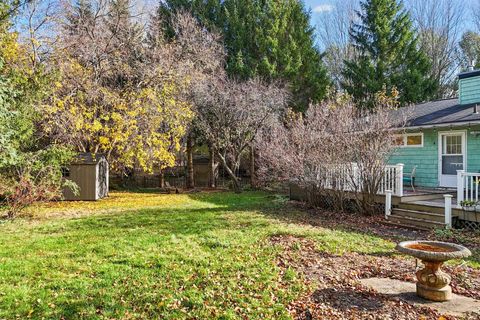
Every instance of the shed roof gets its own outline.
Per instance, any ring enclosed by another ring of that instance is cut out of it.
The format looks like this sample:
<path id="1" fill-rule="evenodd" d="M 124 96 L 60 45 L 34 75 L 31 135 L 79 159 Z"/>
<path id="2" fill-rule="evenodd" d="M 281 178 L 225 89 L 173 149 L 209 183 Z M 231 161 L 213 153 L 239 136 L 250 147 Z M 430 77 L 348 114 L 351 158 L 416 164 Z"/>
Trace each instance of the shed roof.
<path id="1" fill-rule="evenodd" d="M 418 127 L 453 126 L 458 126 L 472 123 L 480 123 L 480 104 L 478 107 L 478 113 L 474 113 L 474 104 L 468 104 L 460 105 L 457 98 L 452 98 L 450 99 L 438 100 L 414 105 L 397 110 L 396 112 L 403 112 L 407 115 L 406 128 Z"/>
<path id="2" fill-rule="evenodd" d="M 105 154 L 101 153 L 94 153 L 96 154 L 90 153 L 80 153 L 72 160 L 71 164 L 80 165 L 95 165 L 100 161 L 106 158 Z"/>

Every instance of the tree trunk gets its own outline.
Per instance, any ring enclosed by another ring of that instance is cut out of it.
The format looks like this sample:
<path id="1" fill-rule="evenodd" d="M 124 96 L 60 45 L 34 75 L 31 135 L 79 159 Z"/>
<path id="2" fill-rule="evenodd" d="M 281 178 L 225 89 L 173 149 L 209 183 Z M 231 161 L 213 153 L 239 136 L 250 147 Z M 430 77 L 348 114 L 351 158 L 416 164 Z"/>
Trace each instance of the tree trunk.
<path id="1" fill-rule="evenodd" d="M 241 189 L 240 183 L 237 177 L 230 167 L 228 165 L 226 161 L 226 160 L 221 153 L 217 151 L 217 155 L 220 160 L 220 161 L 227 172 L 230 178 L 232 179 L 234 191 L 237 193 L 241 193 L 242 191 L 242 187 Z"/>
<path id="2" fill-rule="evenodd" d="M 161 188 L 165 188 L 165 180 L 164 171 L 161 167 L 160 169 L 159 181 L 160 187 Z"/>
<path id="3" fill-rule="evenodd" d="M 216 187 L 215 174 L 216 169 L 215 158 L 215 149 L 213 146 L 209 148 L 209 154 L 210 158 L 209 165 L 209 186 L 210 188 L 214 188 Z"/>
<path id="4" fill-rule="evenodd" d="M 194 176 L 193 155 L 193 136 L 190 134 L 187 138 L 187 144 L 186 148 L 187 158 L 187 181 L 186 185 L 187 189 L 191 189 L 195 187 L 194 180 Z"/>
<path id="5" fill-rule="evenodd" d="M 256 188 L 255 166 L 255 151 L 253 143 L 252 143 L 250 147 L 250 184 L 252 189 Z"/>

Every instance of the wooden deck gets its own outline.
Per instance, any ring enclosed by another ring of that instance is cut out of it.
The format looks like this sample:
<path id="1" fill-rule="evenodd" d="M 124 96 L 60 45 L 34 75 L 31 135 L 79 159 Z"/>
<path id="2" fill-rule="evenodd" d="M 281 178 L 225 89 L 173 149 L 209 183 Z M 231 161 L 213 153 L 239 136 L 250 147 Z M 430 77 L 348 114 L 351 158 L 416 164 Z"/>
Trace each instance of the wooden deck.
<path id="1" fill-rule="evenodd" d="M 434 188 L 415 188 L 415 191 L 408 189 L 404 189 L 403 196 L 392 196 L 392 210 L 387 222 L 393 224 L 404 227 L 411 227 L 421 229 L 446 228 L 445 219 L 445 202 L 444 195 L 448 194 L 453 196 L 452 201 L 452 219 L 458 219 L 477 223 L 480 227 L 480 207 L 479 212 L 471 211 L 465 211 L 457 204 L 456 195 L 456 189 Z M 290 198 L 294 200 L 306 201 L 306 192 L 301 188 L 294 185 L 290 187 Z M 380 194 L 376 196 L 376 203 L 385 203 L 385 195 Z M 355 195 L 351 192 L 352 199 Z"/>
<path id="2" fill-rule="evenodd" d="M 480 223 L 480 212 L 472 211 L 465 211 L 457 202 L 455 189 L 435 189 L 419 188 L 417 191 L 410 190 L 404 191 L 404 196 L 396 201 L 392 201 L 392 214 L 388 219 L 391 223 L 404 226 L 415 227 L 421 229 L 446 228 L 445 219 L 445 202 L 444 195 L 448 194 L 452 195 L 452 219 L 457 219 L 470 222 Z"/>

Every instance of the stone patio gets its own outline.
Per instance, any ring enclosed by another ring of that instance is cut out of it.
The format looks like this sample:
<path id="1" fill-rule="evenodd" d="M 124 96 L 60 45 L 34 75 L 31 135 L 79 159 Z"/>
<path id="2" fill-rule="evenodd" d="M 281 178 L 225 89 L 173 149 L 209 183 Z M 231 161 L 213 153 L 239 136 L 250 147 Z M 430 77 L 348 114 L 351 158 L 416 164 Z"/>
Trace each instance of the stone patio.
<path id="1" fill-rule="evenodd" d="M 480 300 L 454 294 L 452 300 L 444 302 L 436 302 L 428 301 L 417 296 L 415 283 L 406 282 L 388 278 L 368 278 L 359 280 L 364 286 L 369 287 L 380 293 L 395 299 L 401 300 L 420 307 L 430 307 L 440 312 L 440 313 L 455 316 L 464 316 L 468 313 L 480 313 Z"/>

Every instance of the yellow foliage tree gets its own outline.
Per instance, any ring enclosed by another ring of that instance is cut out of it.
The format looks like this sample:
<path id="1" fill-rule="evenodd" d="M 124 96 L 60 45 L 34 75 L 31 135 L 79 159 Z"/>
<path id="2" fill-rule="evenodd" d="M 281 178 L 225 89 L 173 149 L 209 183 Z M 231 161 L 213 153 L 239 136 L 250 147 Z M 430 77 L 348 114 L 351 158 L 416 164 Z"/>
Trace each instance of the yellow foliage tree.
<path id="1" fill-rule="evenodd" d="M 55 142 L 74 146 L 79 152 L 105 153 L 115 170 L 137 166 L 148 172 L 155 166 L 163 168 L 173 166 L 175 161 L 175 155 L 180 149 L 180 142 L 193 115 L 189 104 L 178 97 L 180 86 L 173 80 L 139 88 L 131 84 L 116 89 L 109 86 L 100 85 L 93 69 L 83 66 L 75 58 L 63 59 L 59 68 L 61 77 L 55 84 L 55 92 L 48 104 L 44 105 L 44 114 L 43 129 Z"/>
<path id="2" fill-rule="evenodd" d="M 65 15 L 66 22 L 51 62 L 60 75 L 54 86 L 54 93 L 44 105 L 42 127 L 47 136 L 55 142 L 73 146 L 78 152 L 105 153 L 113 169 L 120 170 L 139 167 L 148 172 L 156 167 L 161 169 L 175 165 L 175 156 L 181 148 L 181 140 L 194 116 L 188 98 L 188 87 L 204 54 L 199 54 L 198 45 L 191 45 L 195 50 L 188 51 L 186 43 L 191 43 L 191 32 L 185 35 L 186 41 L 178 41 L 151 43 L 145 41 L 146 30 L 130 16 L 129 1 L 101 2 L 96 10 L 105 14 L 95 14 L 89 2 L 67 5 Z"/>

